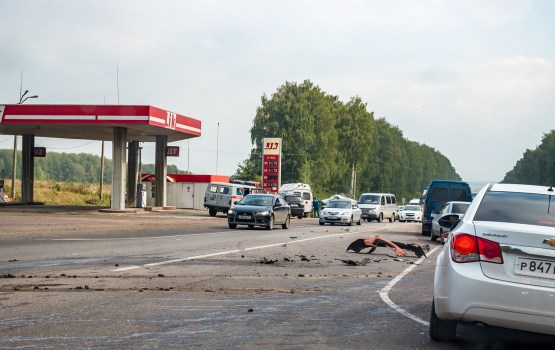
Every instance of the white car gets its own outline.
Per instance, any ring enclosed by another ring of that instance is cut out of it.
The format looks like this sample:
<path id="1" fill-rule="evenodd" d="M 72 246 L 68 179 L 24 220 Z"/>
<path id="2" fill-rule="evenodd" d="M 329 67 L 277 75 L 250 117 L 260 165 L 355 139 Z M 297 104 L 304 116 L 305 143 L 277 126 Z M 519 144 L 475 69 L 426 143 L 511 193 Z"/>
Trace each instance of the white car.
<path id="1" fill-rule="evenodd" d="M 552 187 L 508 184 L 486 185 L 474 199 L 463 218 L 450 234 L 437 259 L 435 270 L 433 298 L 429 329 L 429 336 L 435 340 L 450 341 L 455 340 L 458 323 L 471 323 L 555 335 L 555 304 L 553 300 L 555 293 L 555 193 Z"/>
<path id="2" fill-rule="evenodd" d="M 398 212 L 399 220 L 400 222 L 411 221 L 421 222 L 422 212 L 420 205 L 406 205 L 403 209 Z"/>
<path id="3" fill-rule="evenodd" d="M 332 225 L 336 224 L 343 224 L 352 225 L 355 223 L 361 226 L 362 218 L 362 212 L 355 200 L 347 199 L 334 199 L 329 201 L 325 209 L 321 210 L 319 216 L 319 224 L 322 225 L 328 223 Z"/>
<path id="4" fill-rule="evenodd" d="M 439 222 L 440 219 L 448 219 L 449 215 L 454 215 L 458 218 L 462 218 L 466 212 L 471 202 L 459 201 L 449 201 L 444 204 L 440 209 L 438 214 L 432 214 L 431 237 L 431 241 L 436 241 L 439 237 L 443 245 L 444 241 L 444 236 L 449 233 L 450 227 L 440 225 Z"/>

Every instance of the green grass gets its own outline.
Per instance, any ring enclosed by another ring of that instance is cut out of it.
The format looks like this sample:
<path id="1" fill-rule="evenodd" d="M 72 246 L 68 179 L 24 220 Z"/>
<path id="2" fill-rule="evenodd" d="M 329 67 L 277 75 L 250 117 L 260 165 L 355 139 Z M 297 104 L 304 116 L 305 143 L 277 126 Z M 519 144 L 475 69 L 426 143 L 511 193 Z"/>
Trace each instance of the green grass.
<path id="1" fill-rule="evenodd" d="M 49 205 L 67 205 L 84 206 L 88 205 L 95 206 L 110 206 L 111 190 L 111 185 L 103 185 L 103 200 L 100 202 L 99 189 L 99 184 L 64 182 L 46 181 L 36 180 L 34 183 L 33 201 L 43 203 Z M 15 186 L 16 194 L 14 202 L 21 202 L 21 180 L 16 180 Z M 6 181 L 4 191 L 7 195 L 11 195 L 11 181 Z"/>

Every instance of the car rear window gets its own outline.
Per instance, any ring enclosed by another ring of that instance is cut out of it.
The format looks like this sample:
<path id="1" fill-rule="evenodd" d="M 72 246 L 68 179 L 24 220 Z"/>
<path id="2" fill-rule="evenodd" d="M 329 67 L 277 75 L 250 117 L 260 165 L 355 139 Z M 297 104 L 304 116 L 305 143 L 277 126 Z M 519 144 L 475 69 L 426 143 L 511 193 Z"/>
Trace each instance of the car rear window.
<path id="1" fill-rule="evenodd" d="M 534 225 L 555 227 L 555 198 L 550 195 L 533 194 L 529 193 L 503 192 L 487 192 L 484 197 L 477 210 L 474 221 L 487 221 Z"/>
<path id="2" fill-rule="evenodd" d="M 451 200 L 454 201 L 466 201 L 467 199 L 467 192 L 465 189 L 457 188 L 453 188 L 451 192 Z"/>
<path id="3" fill-rule="evenodd" d="M 453 203 L 451 211 L 454 213 L 459 213 L 463 214 L 466 213 L 470 203 Z"/>
<path id="4" fill-rule="evenodd" d="M 297 204 L 302 202 L 301 198 L 297 196 L 286 196 L 285 199 L 288 203 Z"/>
<path id="5" fill-rule="evenodd" d="M 448 201 L 448 192 L 447 188 L 441 187 L 436 187 L 432 189 L 431 198 L 432 201 Z"/>

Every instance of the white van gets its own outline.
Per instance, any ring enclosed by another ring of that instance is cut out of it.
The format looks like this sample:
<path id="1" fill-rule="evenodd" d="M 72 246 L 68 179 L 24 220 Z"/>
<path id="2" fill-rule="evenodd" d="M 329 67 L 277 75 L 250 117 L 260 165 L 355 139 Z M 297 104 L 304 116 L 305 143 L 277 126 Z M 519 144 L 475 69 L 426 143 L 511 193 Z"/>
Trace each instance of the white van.
<path id="1" fill-rule="evenodd" d="M 300 183 L 291 183 L 289 184 L 283 184 L 280 188 L 278 192 L 281 196 L 288 195 L 295 195 L 299 196 L 303 200 L 304 206 L 304 217 L 310 216 L 313 210 L 313 195 L 310 187 L 308 184 Z"/>
<path id="2" fill-rule="evenodd" d="M 389 219 L 390 223 L 396 221 L 396 213 L 397 207 L 395 195 L 390 193 L 362 193 L 358 201 L 359 208 L 362 210 L 362 217 L 367 219 L 368 222 L 375 220 L 379 222 L 385 219 Z"/>
<path id="3" fill-rule="evenodd" d="M 218 212 L 222 212 L 226 214 L 231 207 L 237 202 L 241 200 L 244 196 L 250 193 L 258 193 L 260 189 L 252 185 L 233 183 L 217 182 L 213 182 L 208 184 L 205 194 L 204 201 L 204 207 L 209 209 L 209 216 L 216 216 Z"/>

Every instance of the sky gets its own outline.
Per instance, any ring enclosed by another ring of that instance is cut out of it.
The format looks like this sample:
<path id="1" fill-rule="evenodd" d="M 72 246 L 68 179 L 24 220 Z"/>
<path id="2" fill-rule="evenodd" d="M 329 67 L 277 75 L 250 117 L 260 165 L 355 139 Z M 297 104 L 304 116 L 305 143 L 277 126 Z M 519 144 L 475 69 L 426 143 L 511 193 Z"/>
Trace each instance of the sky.
<path id="1" fill-rule="evenodd" d="M 555 1 L 502 0 L 336 1 L 327 0 L 261 1 L 250 0 L 144 1 L 2 0 L 0 4 L 0 105 L 18 103 L 21 89 L 40 97 L 24 102 L 31 104 L 97 104 L 150 105 L 202 120 L 202 137 L 171 143 L 181 147 L 180 158 L 168 158 L 168 163 L 197 174 L 233 175 L 239 164 L 249 157 L 251 148 L 250 129 L 263 95 L 270 96 L 287 82 L 302 83 L 305 79 L 344 102 L 357 95 L 366 103 L 368 111 L 398 127 L 407 139 L 432 147 L 447 157 L 464 181 L 500 181 L 528 149 L 536 149 L 544 134 L 555 128 Z M 101 153 L 101 141 L 37 138 L 34 143 L 52 152 Z M 154 143 L 143 143 L 142 163 L 154 163 Z M 0 149 L 13 149 L 13 136 L 0 134 Z M 111 158 L 111 146 L 108 142 L 105 155 Z"/>

